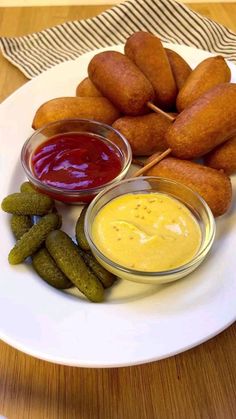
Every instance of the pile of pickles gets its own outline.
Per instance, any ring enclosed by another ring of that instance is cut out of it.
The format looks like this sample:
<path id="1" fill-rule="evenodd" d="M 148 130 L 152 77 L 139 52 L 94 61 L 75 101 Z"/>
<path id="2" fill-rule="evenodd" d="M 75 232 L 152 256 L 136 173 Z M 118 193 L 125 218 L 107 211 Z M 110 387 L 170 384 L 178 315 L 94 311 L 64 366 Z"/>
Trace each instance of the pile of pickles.
<path id="1" fill-rule="evenodd" d="M 42 279 L 52 286 L 58 289 L 67 289 L 73 286 L 78 288 L 91 302 L 103 302 L 105 289 L 111 287 L 117 278 L 101 266 L 93 256 L 91 252 L 84 233 L 84 220 L 87 207 L 84 207 L 76 223 L 75 230 L 75 239 L 77 243 L 61 229 L 62 223 L 62 219 L 55 206 L 54 200 L 48 196 L 38 192 L 34 188 L 29 182 L 24 182 L 20 188 L 20 192 L 11 194 L 4 198 L 1 205 L 3 211 L 12 214 L 10 223 L 12 231 L 16 239 L 15 245 L 11 250 L 8 257 L 9 263 L 13 265 L 24 262 L 26 259 L 31 261 L 34 269 Z"/>

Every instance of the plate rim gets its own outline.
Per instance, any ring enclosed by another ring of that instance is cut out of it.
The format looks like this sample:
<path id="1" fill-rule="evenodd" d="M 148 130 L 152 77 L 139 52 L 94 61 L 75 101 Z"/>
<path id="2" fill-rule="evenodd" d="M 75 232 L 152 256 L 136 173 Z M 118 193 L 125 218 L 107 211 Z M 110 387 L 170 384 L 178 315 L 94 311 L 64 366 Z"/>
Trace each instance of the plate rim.
<path id="1" fill-rule="evenodd" d="M 22 343 L 15 341 L 10 337 L 5 335 L 1 328 L 1 323 L 0 326 L 0 338 L 5 342 L 11 346 L 24 353 L 42 360 L 63 365 L 91 368 L 114 368 L 131 366 L 153 362 L 173 356 L 193 348 L 213 338 L 222 332 L 235 322 L 236 318 L 236 311 L 235 313 L 235 317 L 223 326 L 209 334 L 201 339 L 197 339 L 196 342 L 184 346 L 178 350 L 170 351 L 158 357 L 141 359 L 135 362 L 119 363 L 121 362 L 104 364 L 92 362 L 86 362 L 75 360 L 67 360 L 62 357 L 57 357 L 53 355 L 39 353 L 35 350 L 31 350 Z M 114 45 L 114 47 L 108 46 L 110 47 L 101 48 L 88 52 L 87 52 L 74 60 L 69 60 L 61 63 L 51 68 L 25 83 L 13 92 L 0 103 L 0 119 L 1 117 L 1 111 L 2 107 L 7 106 L 20 94 L 23 93 L 29 89 L 43 77 L 45 77 L 45 73 L 50 74 L 56 72 L 58 67 L 63 67 L 75 63 L 85 56 L 90 56 L 100 51 L 115 48 L 120 48 L 122 45 Z M 201 52 L 208 56 L 213 56 L 217 54 L 181 44 L 163 43 L 175 49 L 175 47 L 188 49 Z M 230 64 L 234 66 L 236 72 L 236 67 L 232 62 Z"/>

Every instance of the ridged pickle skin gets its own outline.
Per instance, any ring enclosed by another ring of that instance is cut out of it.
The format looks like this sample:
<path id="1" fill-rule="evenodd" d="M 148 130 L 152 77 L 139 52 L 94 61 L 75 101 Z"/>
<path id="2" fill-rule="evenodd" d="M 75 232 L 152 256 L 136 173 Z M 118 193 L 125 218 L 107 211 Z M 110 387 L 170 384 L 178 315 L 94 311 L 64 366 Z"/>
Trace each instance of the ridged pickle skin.
<path id="1" fill-rule="evenodd" d="M 49 196 L 37 193 L 25 192 L 20 192 L 18 193 L 14 193 L 9 195 L 3 199 L 1 206 L 3 211 L 14 214 L 23 215 L 44 215 L 48 213 L 54 206 L 54 202 Z"/>
<path id="2" fill-rule="evenodd" d="M 82 258 L 79 254 L 77 246 L 69 236 L 64 232 L 60 230 L 56 230 L 47 235 L 46 242 L 46 247 L 58 266 L 62 271 L 81 292 L 92 302 L 102 302 L 104 299 L 104 288 L 98 279 L 86 265 Z"/>
<path id="3" fill-rule="evenodd" d="M 42 193 L 34 188 L 34 186 L 28 181 L 26 181 L 22 183 L 20 187 L 20 191 L 24 193 L 25 192 L 32 193 L 36 193 L 42 195 L 46 195 Z M 57 209 L 54 201 L 54 205 L 52 207 L 51 212 L 58 213 Z M 62 217 L 59 222 L 58 229 L 61 228 L 62 224 Z"/>
<path id="4" fill-rule="evenodd" d="M 10 221 L 10 226 L 14 236 L 18 241 L 32 226 L 32 221 L 30 216 L 26 215 L 21 215 L 13 214 Z"/>
<path id="5" fill-rule="evenodd" d="M 76 223 L 75 232 L 76 238 L 77 244 L 78 242 L 79 247 L 86 251 L 91 249 L 90 248 L 84 232 L 84 222 L 86 213 L 88 206 L 85 206 L 82 210 Z"/>
<path id="6" fill-rule="evenodd" d="M 67 289 L 73 286 L 71 282 L 58 267 L 48 251 L 44 246 L 36 252 L 32 257 L 32 263 L 35 270 L 41 278 L 45 280 L 48 284 L 58 289 Z"/>
<path id="7" fill-rule="evenodd" d="M 86 264 L 93 272 L 101 282 L 104 287 L 104 288 L 108 288 L 112 286 L 116 280 L 116 278 L 113 274 L 106 270 L 103 266 L 99 264 L 91 252 L 86 252 L 79 248 L 79 252 L 81 256 Z"/>
<path id="8" fill-rule="evenodd" d="M 18 240 L 13 248 L 10 252 L 8 256 L 8 260 L 10 264 L 18 264 L 24 261 L 28 257 L 37 251 L 45 240 L 47 235 L 53 230 L 58 227 L 59 220 L 57 214 L 52 213 L 46 215 L 39 220 L 37 224 L 35 224 Z"/>
<path id="9" fill-rule="evenodd" d="M 37 193 L 39 192 L 34 188 L 34 186 L 28 181 L 26 181 L 22 183 L 20 187 L 20 192 Z"/>

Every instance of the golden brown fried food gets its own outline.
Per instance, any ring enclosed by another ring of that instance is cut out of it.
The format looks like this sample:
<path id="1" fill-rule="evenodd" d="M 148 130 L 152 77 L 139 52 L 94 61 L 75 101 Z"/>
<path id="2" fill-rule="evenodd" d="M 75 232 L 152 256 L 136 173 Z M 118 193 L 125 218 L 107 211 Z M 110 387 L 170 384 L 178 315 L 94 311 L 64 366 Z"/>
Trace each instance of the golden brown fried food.
<path id="1" fill-rule="evenodd" d="M 112 104 L 109 100 L 103 97 L 63 97 L 50 100 L 39 107 L 34 117 L 32 125 L 33 129 L 40 129 L 43 125 L 60 120 L 65 119 L 81 118 L 90 119 L 108 124 L 112 124 L 119 116 L 119 112 Z"/>
<path id="2" fill-rule="evenodd" d="M 164 110 L 170 110 L 174 108 L 177 93 L 177 89 L 171 67 L 165 50 L 159 38 L 151 33 L 141 31 L 135 33 L 128 38 L 125 45 L 125 53 L 138 67 L 142 71 L 153 86 L 155 94 L 155 103 Z"/>
<path id="3" fill-rule="evenodd" d="M 88 76 L 87 78 L 83 79 L 78 85 L 76 89 L 76 96 L 83 97 L 99 97 L 103 96 L 102 94 L 96 87 L 89 78 Z"/>
<path id="4" fill-rule="evenodd" d="M 230 83 L 224 83 L 214 87 L 208 91 L 198 99 L 194 103 L 179 114 L 176 119 L 167 131 L 165 136 L 168 144 L 171 149 L 174 156 L 185 159 L 191 159 L 203 156 L 217 146 L 236 134 L 236 84 Z"/>
<path id="5" fill-rule="evenodd" d="M 176 52 L 170 49 L 166 48 L 165 49 L 166 53 L 171 67 L 178 91 L 181 89 L 189 76 L 191 74 L 192 70 L 188 63 Z"/>
<path id="6" fill-rule="evenodd" d="M 226 62 L 222 56 L 217 56 L 215 57 L 211 57 L 204 60 L 193 70 L 186 81 L 184 85 L 178 94 L 176 101 L 176 107 L 179 112 L 183 111 L 186 107 L 190 106 L 193 102 L 210 89 L 222 83 L 229 82 L 231 78 L 231 72 Z"/>
<path id="7" fill-rule="evenodd" d="M 204 163 L 208 166 L 216 169 L 220 169 L 224 170 L 225 173 L 229 175 L 235 173 L 236 171 L 236 136 L 235 136 L 230 139 L 221 145 L 217 147 L 208 154 L 204 160 Z"/>
<path id="8" fill-rule="evenodd" d="M 231 182 L 228 176 L 222 172 L 216 170 L 196 163 L 171 157 L 167 157 L 149 170 L 146 174 L 152 176 L 158 176 L 163 177 L 177 181 L 189 187 L 200 194 L 205 200 L 216 217 L 225 214 L 230 206 L 232 198 L 232 187 Z"/>
<path id="9" fill-rule="evenodd" d="M 163 151 L 168 147 L 166 142 L 164 138 L 164 135 L 171 123 L 171 121 L 161 114 L 150 113 L 146 115 L 134 117 L 125 116 L 120 118 L 114 122 L 112 126 L 124 135 L 129 142 L 131 146 L 132 151 L 135 156 L 148 156 L 158 151 Z"/>
<path id="10" fill-rule="evenodd" d="M 154 98 L 154 92 L 151 84 L 145 76 L 129 58 L 120 52 L 112 51 L 105 51 L 94 56 L 90 62 L 88 68 L 89 77 L 98 89 L 107 98 L 123 113 L 129 115 L 139 115 L 150 112 L 149 111 L 146 103 Z"/>

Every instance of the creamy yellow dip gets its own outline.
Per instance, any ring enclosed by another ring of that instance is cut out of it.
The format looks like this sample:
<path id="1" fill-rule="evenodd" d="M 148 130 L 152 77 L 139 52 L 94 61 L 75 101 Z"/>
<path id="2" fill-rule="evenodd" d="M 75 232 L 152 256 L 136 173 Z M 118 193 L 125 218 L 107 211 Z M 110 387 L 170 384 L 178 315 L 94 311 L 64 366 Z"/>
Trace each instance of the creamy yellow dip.
<path id="1" fill-rule="evenodd" d="M 190 261 L 197 252 L 201 243 L 201 230 L 196 220 L 187 207 L 174 198 L 161 193 L 149 193 L 137 194 L 133 193 L 120 196 L 114 199 L 103 207 L 96 216 L 92 228 L 92 236 L 95 244 L 100 251 L 111 260 L 126 267 L 138 270 L 147 271 L 162 271 L 178 267 Z"/>

